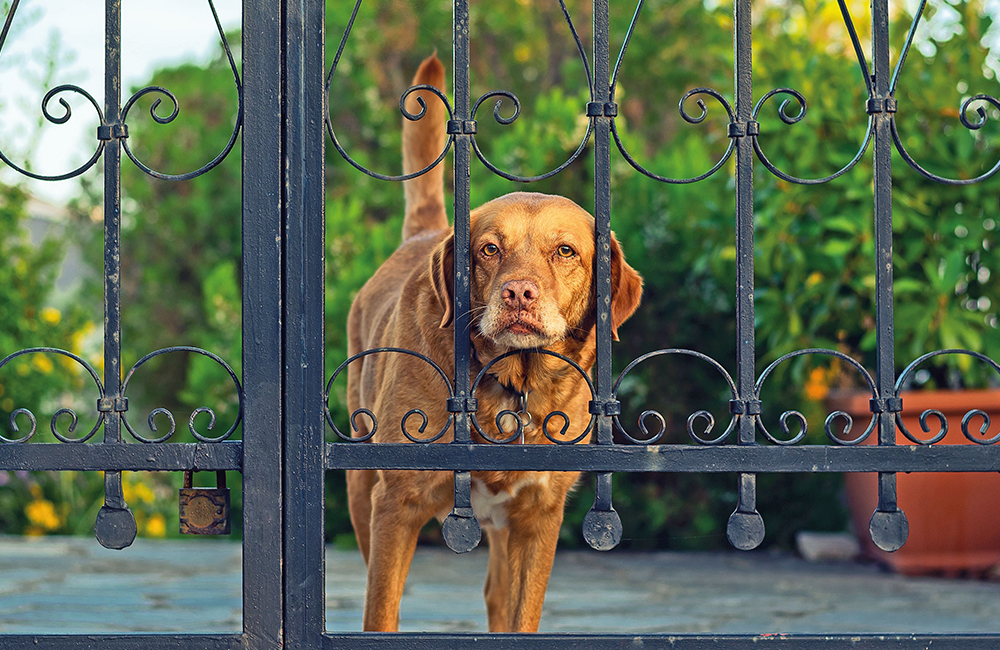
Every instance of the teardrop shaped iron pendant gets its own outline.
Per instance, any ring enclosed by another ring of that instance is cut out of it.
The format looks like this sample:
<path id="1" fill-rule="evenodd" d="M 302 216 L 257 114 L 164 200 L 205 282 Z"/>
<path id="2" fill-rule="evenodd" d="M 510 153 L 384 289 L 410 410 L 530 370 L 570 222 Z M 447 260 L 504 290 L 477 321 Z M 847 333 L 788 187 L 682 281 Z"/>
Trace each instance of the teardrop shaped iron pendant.
<path id="1" fill-rule="evenodd" d="M 753 550 L 761 544 L 765 535 L 765 528 L 763 519 L 759 512 L 742 512 L 738 510 L 733 512 L 727 523 L 727 537 L 732 546 L 740 550 Z"/>
<path id="2" fill-rule="evenodd" d="M 616 547 L 622 539 L 623 529 L 620 516 L 613 507 L 608 510 L 600 510 L 593 508 L 585 516 L 583 522 L 583 535 L 585 540 L 591 548 L 601 551 L 607 551 Z"/>
<path id="3" fill-rule="evenodd" d="M 456 506 L 442 524 L 442 534 L 446 544 L 451 550 L 457 553 L 466 553 L 476 548 L 481 540 L 481 527 L 471 507 L 461 508 Z"/>
<path id="4" fill-rule="evenodd" d="M 133 542 L 137 533 L 137 526 L 134 515 L 128 507 L 121 509 L 102 505 L 95 522 L 95 536 L 102 546 L 109 549 L 120 550 L 130 546 Z"/>

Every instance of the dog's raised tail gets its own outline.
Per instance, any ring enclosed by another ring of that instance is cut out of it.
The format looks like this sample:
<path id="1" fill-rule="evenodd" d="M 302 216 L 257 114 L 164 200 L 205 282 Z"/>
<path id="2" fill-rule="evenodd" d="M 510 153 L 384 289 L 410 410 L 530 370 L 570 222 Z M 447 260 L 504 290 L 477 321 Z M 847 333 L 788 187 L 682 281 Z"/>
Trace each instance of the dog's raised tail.
<path id="1" fill-rule="evenodd" d="M 402 139 L 403 165 L 403 174 L 409 174 L 423 169 L 435 161 L 444 149 L 447 138 L 446 130 L 447 112 L 441 100 L 430 92 L 418 91 L 407 97 L 405 107 L 414 116 L 422 111 L 416 97 L 421 97 L 426 105 L 426 113 L 421 119 L 413 121 L 403 117 Z M 444 165 L 443 161 L 432 169 L 417 177 L 404 182 L 406 210 L 402 233 L 403 241 L 423 232 L 448 228 L 443 179 Z M 422 62 L 413 80 L 412 85 L 430 85 L 446 93 L 444 66 L 434 53 Z"/>

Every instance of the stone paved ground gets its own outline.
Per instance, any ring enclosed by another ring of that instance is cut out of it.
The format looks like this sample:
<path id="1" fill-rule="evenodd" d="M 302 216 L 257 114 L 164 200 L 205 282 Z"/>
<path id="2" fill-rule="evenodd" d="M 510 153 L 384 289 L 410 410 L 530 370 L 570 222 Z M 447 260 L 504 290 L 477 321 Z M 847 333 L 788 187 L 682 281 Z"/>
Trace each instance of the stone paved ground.
<path id="1" fill-rule="evenodd" d="M 791 632 L 840 633 L 1000 632 L 1000 583 L 933 578 L 908 578 L 885 573 L 873 566 L 853 563 L 808 563 L 793 556 L 765 553 L 641 553 L 572 551 L 558 554 L 541 624 L 544 631 L 600 632 L 739 633 Z M 234 632 L 240 629 L 241 548 L 236 542 L 215 540 L 156 541 L 139 539 L 132 548 L 119 552 L 104 550 L 91 538 L 53 538 L 31 539 L 0 537 L 0 633 L 195 632 Z M 434 631 L 484 631 L 485 613 L 481 595 L 486 555 L 479 551 L 461 557 L 443 549 L 418 549 L 401 611 L 402 629 Z M 327 554 L 327 618 L 330 631 L 359 630 L 364 590 L 364 569 L 357 551 L 330 550 Z"/>

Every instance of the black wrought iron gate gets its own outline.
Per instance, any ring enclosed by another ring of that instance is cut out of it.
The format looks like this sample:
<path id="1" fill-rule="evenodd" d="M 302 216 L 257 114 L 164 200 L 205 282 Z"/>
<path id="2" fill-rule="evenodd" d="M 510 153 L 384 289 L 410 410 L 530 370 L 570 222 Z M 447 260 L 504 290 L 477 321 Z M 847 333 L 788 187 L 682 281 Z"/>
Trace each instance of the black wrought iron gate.
<path id="1" fill-rule="evenodd" d="M 856 157 L 843 169 L 823 179 L 798 179 L 776 168 L 764 155 L 757 119 L 770 98 L 780 93 L 799 102 L 799 115 L 778 114 L 789 125 L 803 117 L 807 99 L 791 88 L 770 89 L 755 104 L 751 85 L 751 0 L 734 0 L 735 96 L 732 101 L 710 88 L 691 89 L 681 98 L 681 117 L 693 123 L 704 117 L 687 113 L 686 101 L 712 97 L 729 115 L 727 153 L 705 175 L 673 180 L 646 171 L 626 150 L 615 127 L 617 65 L 612 69 L 608 26 L 609 0 L 594 0 L 593 50 L 588 54 L 563 7 L 590 78 L 590 102 L 579 108 L 590 122 L 583 142 L 570 160 L 542 177 L 521 178 L 499 169 L 476 146 L 477 110 L 490 98 L 517 99 L 508 91 L 494 91 L 474 101 L 470 94 L 468 0 L 454 0 L 454 87 L 447 129 L 455 163 L 456 278 L 469 277 L 470 170 L 473 152 L 488 169 L 512 180 L 531 181 L 560 172 L 594 140 L 596 249 L 608 246 L 612 216 L 610 174 L 613 144 L 637 171 L 668 184 L 700 181 L 735 159 L 736 276 L 738 356 L 732 377 L 721 363 L 693 350 L 652 350 L 626 367 L 616 380 L 611 368 L 610 259 L 596 257 L 597 360 L 591 387 L 591 445 L 475 444 L 475 379 L 469 376 L 469 284 L 455 281 L 456 367 L 441 369 L 455 380 L 443 409 L 452 413 L 454 442 L 447 444 L 342 444 L 326 442 L 328 382 L 324 369 L 324 151 L 328 131 L 340 153 L 362 171 L 338 142 L 326 109 L 340 54 L 328 68 L 324 58 L 324 3 L 317 0 L 244 0 L 242 77 L 233 63 L 241 104 L 234 139 L 243 131 L 243 373 L 237 385 L 242 401 L 243 441 L 203 435 L 191 424 L 197 443 L 183 444 L 142 437 L 130 428 L 126 392 L 131 372 L 121 382 L 120 325 L 120 167 L 122 151 L 151 176 L 169 178 L 144 166 L 128 148 L 127 115 L 136 98 L 151 91 L 174 100 L 166 89 L 143 89 L 122 106 L 120 82 L 120 0 L 106 0 L 107 69 L 104 108 L 82 88 L 62 85 L 49 91 L 42 105 L 46 118 L 57 123 L 70 118 L 66 95 L 88 100 L 101 117 L 94 156 L 83 167 L 53 179 L 80 175 L 103 158 L 105 185 L 105 376 L 70 352 L 38 348 L 10 352 L 0 366 L 26 354 L 61 354 L 83 365 L 96 384 L 97 422 L 89 433 L 54 444 L 25 444 L 32 434 L 9 437 L 0 447 L 0 469 L 105 471 L 107 496 L 95 527 L 105 546 L 127 547 L 135 530 L 121 489 L 121 471 L 233 470 L 244 476 L 244 632 L 232 635 L 0 636 L 0 648 L 401 648 L 500 647 L 829 648 L 980 648 L 1000 646 L 1000 636 L 658 636 L 329 634 L 324 624 L 324 471 L 337 468 L 431 469 L 455 471 L 455 506 L 469 508 L 470 470 L 584 470 L 597 475 L 597 495 L 583 533 L 594 548 L 613 548 L 622 532 L 611 502 L 612 472 L 729 472 L 737 475 L 739 503 L 727 526 L 730 540 L 736 548 L 755 549 L 765 533 L 755 502 L 757 472 L 879 472 L 879 504 L 871 525 L 872 538 L 884 549 L 898 548 L 906 539 L 906 516 L 896 505 L 895 472 L 1000 471 L 1000 446 L 969 431 L 980 410 L 963 417 L 962 431 L 979 446 L 931 446 L 941 438 L 918 439 L 900 423 L 900 385 L 922 363 L 940 354 L 967 354 L 1000 373 L 999 364 L 974 350 L 931 350 L 895 377 L 893 351 L 892 217 L 890 156 L 893 145 L 916 172 L 944 183 L 978 182 L 996 173 L 1000 163 L 977 179 L 947 180 L 926 172 L 906 153 L 896 129 L 895 75 L 889 65 L 888 0 L 873 1 L 871 68 L 861 48 L 846 3 L 838 0 L 868 94 L 868 128 Z M 808 349 L 785 355 L 758 375 L 755 366 L 753 283 L 753 164 L 755 157 L 780 178 L 797 183 L 830 182 L 860 161 L 870 145 L 874 151 L 878 364 L 874 375 L 839 351 Z M 850 440 L 836 436 L 827 422 L 831 446 L 800 446 L 771 434 L 761 421 L 761 385 L 777 365 L 803 354 L 834 355 L 858 370 L 871 390 L 871 419 L 864 434 Z M 650 445 L 657 437 L 634 436 L 619 419 L 618 383 L 637 363 L 663 354 L 711 364 L 729 387 L 731 420 L 725 432 L 713 439 L 687 425 L 695 445 Z M 459 551 L 476 536 L 477 525 L 457 511 L 448 543 Z M 983 126 L 966 118 L 974 100 L 1000 108 L 997 99 L 979 94 L 961 104 L 960 119 L 968 129 Z M 15 0 L 0 35 L 0 51 L 18 7 Z M 896 70 L 902 65 L 924 6 L 922 2 Z M 16 416 L 35 432 L 35 415 L 21 408 Z M 58 96 L 66 114 L 51 114 L 48 103 Z M 917 445 L 896 446 L 897 428 Z M 868 435 L 877 435 L 878 445 L 855 446 Z M 634 445 L 614 444 L 615 428 Z M 228 150 L 217 161 L 178 180 L 209 171 Z M 74 444 L 88 441 L 103 427 L 103 441 Z M 138 443 L 126 444 L 123 427 Z M 641 20 L 642 0 L 632 22 Z"/>

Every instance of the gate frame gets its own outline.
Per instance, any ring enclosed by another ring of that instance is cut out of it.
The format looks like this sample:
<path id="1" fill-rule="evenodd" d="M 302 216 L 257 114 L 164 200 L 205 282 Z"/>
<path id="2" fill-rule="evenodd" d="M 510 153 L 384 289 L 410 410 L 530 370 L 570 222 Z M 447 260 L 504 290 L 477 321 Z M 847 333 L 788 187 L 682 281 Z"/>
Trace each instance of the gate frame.
<path id="1" fill-rule="evenodd" d="M 289 535 L 302 533 L 297 544 L 286 544 L 286 617 L 286 641 L 290 647 L 314 649 L 529 648 L 667 648 L 683 650 L 764 647 L 797 650 L 842 648 L 903 649 L 977 649 L 1000 644 L 1000 634 L 970 635 L 898 634 L 782 635 L 640 635 L 328 633 L 324 626 L 325 581 L 322 532 L 314 524 L 323 517 L 322 476 L 316 457 L 325 456 L 324 469 L 402 469 L 453 470 L 456 474 L 456 505 L 468 504 L 468 480 L 458 480 L 472 470 L 577 470 L 597 473 L 597 493 L 592 513 L 614 513 L 611 503 L 611 471 L 731 472 L 738 475 L 739 506 L 730 521 L 729 537 L 737 547 L 754 548 L 764 530 L 756 506 L 756 472 L 879 472 L 879 544 L 898 547 L 905 538 L 905 518 L 896 505 L 896 471 L 1000 471 L 1000 446 L 896 446 L 894 415 L 900 408 L 894 383 L 891 184 L 893 89 L 890 85 L 888 0 L 872 0 L 872 79 L 866 79 L 870 97 L 865 109 L 873 123 L 877 270 L 876 293 L 879 356 L 871 409 L 877 422 L 878 446 L 758 446 L 755 419 L 761 408 L 756 396 L 753 288 L 753 171 L 757 130 L 752 88 L 751 0 L 734 0 L 734 56 L 735 106 L 729 127 L 736 159 L 737 351 L 736 392 L 729 408 L 739 421 L 737 445 L 640 447 L 613 445 L 612 430 L 615 405 L 612 383 L 608 309 L 602 297 L 610 295 L 609 261 L 594 260 L 598 296 L 596 385 L 596 444 L 579 446 L 472 444 L 469 435 L 469 406 L 454 415 L 454 442 L 445 444 L 328 444 L 316 413 L 286 430 L 286 476 L 302 476 L 302 481 L 286 482 Z M 453 0 L 453 112 L 448 132 L 454 137 L 455 275 L 469 277 L 468 236 L 470 164 L 475 125 L 469 110 L 469 57 L 468 0 Z M 610 236 L 610 165 L 612 124 L 618 108 L 613 99 L 608 26 L 609 0 L 593 0 L 594 30 L 593 55 L 594 96 L 586 111 L 594 129 L 596 238 L 598 246 Z M 322 1 L 296 0 L 299 9 L 285 60 L 296 75 L 287 88 L 307 89 L 306 105 L 287 114 L 287 131 L 317 133 L 313 118 L 329 99 L 312 97 L 312 89 L 324 72 L 321 54 L 302 47 L 295 34 L 326 34 Z M 322 299 L 323 223 L 308 225 L 308 204 L 320 207 L 313 215 L 322 215 L 322 187 L 306 176 L 299 191 L 313 194 L 289 206 L 288 288 L 311 277 L 318 286 L 301 290 Z M 315 311 L 302 320 L 306 340 L 299 344 L 287 337 L 288 358 L 303 358 L 302 367 L 290 364 L 289 392 L 303 390 L 324 400 L 320 386 L 305 379 L 315 371 L 307 352 L 323 332 L 322 307 L 303 305 Z M 469 300 L 469 284 L 455 281 L 455 403 L 469 395 L 469 339 L 460 335 L 469 323 L 458 320 Z M 303 143 L 309 151 L 290 148 L 308 174 L 320 174 L 326 138 Z M 302 590 L 293 602 L 292 589 Z"/>
<path id="2" fill-rule="evenodd" d="M 127 410 L 127 398 L 121 395 L 120 358 L 119 243 L 121 140 L 127 137 L 127 127 L 121 122 L 121 0 L 105 0 L 105 105 L 98 137 L 103 144 L 89 164 L 66 176 L 74 176 L 93 166 L 102 154 L 105 174 L 105 306 L 107 317 L 105 337 L 105 379 L 100 408 L 104 412 L 104 440 L 87 444 L 56 443 L 0 444 L 0 469 L 39 471 L 104 471 L 106 475 L 106 507 L 119 512 L 128 509 L 121 494 L 121 471 L 229 470 L 243 473 L 243 513 L 242 632 L 230 634 L 0 634 L 0 650 L 30 649 L 175 650 L 278 650 L 283 647 L 284 588 L 283 583 L 282 418 L 282 220 L 283 145 L 279 128 L 284 112 L 282 92 L 275 92 L 282 78 L 283 18 L 278 3 L 261 0 L 243 0 L 243 89 L 240 94 L 243 116 L 243 188 L 242 223 L 243 257 L 243 340 L 256 343 L 243 351 L 242 382 L 243 441 L 149 444 L 122 444 L 120 409 Z M 131 543 L 116 525 L 103 528 L 117 546 Z M 2 32 L 5 37 L 19 2 L 15 0 Z"/>

